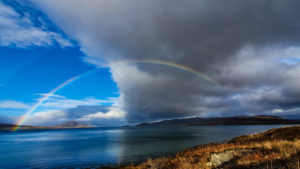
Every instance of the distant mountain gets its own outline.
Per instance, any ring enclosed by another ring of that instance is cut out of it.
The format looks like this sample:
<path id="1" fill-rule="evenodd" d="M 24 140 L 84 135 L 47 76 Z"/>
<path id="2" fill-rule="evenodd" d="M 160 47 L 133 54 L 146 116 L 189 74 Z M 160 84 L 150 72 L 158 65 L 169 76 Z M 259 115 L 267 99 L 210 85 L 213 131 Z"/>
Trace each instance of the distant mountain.
<path id="1" fill-rule="evenodd" d="M 9 130 L 13 128 L 14 127 L 16 126 L 13 124 L 0 123 L 0 129 L 5 129 Z"/>
<path id="2" fill-rule="evenodd" d="M 62 124 L 53 126 L 50 127 L 57 128 L 86 128 L 91 127 L 91 126 L 84 124 L 81 123 L 77 121 L 69 121 Z"/>
<path id="3" fill-rule="evenodd" d="M 0 123 L 0 130 L 10 130 L 14 128 L 15 127 L 17 126 L 14 124 Z M 23 129 L 24 128 L 28 129 L 33 128 L 35 127 L 33 126 L 21 125 L 21 126 L 18 127 Z"/>
<path id="4" fill-rule="evenodd" d="M 82 124 L 82 123 L 75 121 L 69 121 L 62 124 L 53 126 L 27 126 L 23 125 L 18 128 L 21 129 L 53 129 L 70 128 L 86 128 L 93 127 L 85 124 Z M 11 130 L 14 126 L 15 128 L 15 124 L 10 124 L 0 123 L 0 130 Z"/>
<path id="5" fill-rule="evenodd" d="M 203 126 L 224 125 L 258 125 L 279 124 L 300 124 L 300 119 L 295 120 L 285 119 L 276 116 L 262 115 L 257 115 L 255 116 L 239 116 L 227 117 L 207 118 L 202 118 L 198 117 L 192 118 L 184 118 L 180 119 L 164 120 L 159 122 L 149 123 L 143 123 L 136 125 L 139 126 Z"/>
<path id="6" fill-rule="evenodd" d="M 0 123 L 0 128 L 11 128 L 15 126 L 15 125 L 12 124 Z"/>

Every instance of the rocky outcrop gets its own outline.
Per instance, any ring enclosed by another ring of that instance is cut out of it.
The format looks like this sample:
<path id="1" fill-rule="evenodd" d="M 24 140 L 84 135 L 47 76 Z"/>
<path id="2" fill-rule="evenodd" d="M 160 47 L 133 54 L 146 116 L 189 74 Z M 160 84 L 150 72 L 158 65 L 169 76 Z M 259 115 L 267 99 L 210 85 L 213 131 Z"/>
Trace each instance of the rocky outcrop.
<path id="1" fill-rule="evenodd" d="M 220 153 L 215 153 L 211 154 L 211 165 L 214 167 L 218 167 L 225 163 L 226 162 L 230 161 L 234 156 L 235 151 L 233 150 L 227 150 L 229 151 L 225 151 Z"/>
<path id="2" fill-rule="evenodd" d="M 214 153 L 211 154 L 211 160 L 209 164 L 208 162 L 208 166 L 217 167 L 219 167 L 228 162 L 229 162 L 234 159 L 235 156 L 247 153 L 249 153 L 252 151 L 249 149 L 234 149 L 232 150 L 227 150 L 222 152 Z"/>

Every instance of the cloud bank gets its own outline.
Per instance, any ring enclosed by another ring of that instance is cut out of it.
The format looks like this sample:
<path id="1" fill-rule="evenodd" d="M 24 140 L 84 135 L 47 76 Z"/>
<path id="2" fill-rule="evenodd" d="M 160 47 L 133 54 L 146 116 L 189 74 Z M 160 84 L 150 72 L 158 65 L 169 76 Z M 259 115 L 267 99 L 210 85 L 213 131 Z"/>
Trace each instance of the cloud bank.
<path id="1" fill-rule="evenodd" d="M 294 116 L 299 114 L 300 96 L 299 78 L 300 72 L 300 29 L 299 12 L 300 0 L 255 0 L 249 1 L 229 0 L 225 1 L 211 0 L 189 0 L 185 1 L 173 0 L 159 1 L 161 0 L 144 1 L 134 0 L 130 1 L 116 0 L 105 1 L 91 0 L 87 1 L 77 0 L 32 0 L 35 5 L 47 14 L 52 21 L 71 37 L 77 40 L 86 56 L 84 60 L 97 66 L 110 65 L 112 75 L 120 90 L 119 106 L 127 113 L 126 117 L 129 121 L 134 122 L 191 116 L 227 116 L 231 115 L 275 113 L 283 116 L 288 114 Z M 218 85 L 213 85 L 196 76 L 173 68 L 149 64 L 113 64 L 125 60 L 137 60 L 150 59 L 161 60 L 184 65 L 203 73 L 218 82 Z"/>
<path id="2" fill-rule="evenodd" d="M 112 106 L 95 105 L 93 106 L 86 105 L 77 106 L 72 108 L 62 109 L 42 111 L 36 112 L 28 117 L 24 125 L 47 126 L 56 125 L 73 120 L 81 122 L 92 126 L 96 126 L 105 127 L 114 125 L 115 126 L 121 126 L 126 124 L 125 116 L 125 112 L 116 107 Z M 4 120 L 8 121 L 7 119 Z M 2 120 L 0 116 L 1 121 Z"/>
<path id="3" fill-rule="evenodd" d="M 79 121 L 85 124 L 96 126 L 112 126 L 112 122 L 116 126 L 126 125 L 124 118 L 126 114 L 124 111 L 119 108 L 116 98 L 107 98 L 106 100 L 102 100 L 91 98 L 86 98 L 79 100 L 69 99 L 63 96 L 57 95 L 50 95 L 52 96 L 33 113 L 29 115 L 24 124 L 29 125 L 42 126 L 57 125 L 67 121 L 74 120 Z M 47 94 L 38 94 L 43 96 Z M 1 101 L 0 103 L 0 109 L 1 107 Z"/>
<path id="4" fill-rule="evenodd" d="M 56 32 L 46 29 L 46 24 L 42 17 L 38 16 L 33 19 L 42 26 L 36 26 L 29 12 L 19 10 L 19 12 L 11 6 L 3 2 L 9 2 L 7 1 L 0 1 L 0 46 L 25 48 L 35 46 L 50 46 L 57 42 L 61 47 L 65 47 L 72 46 L 71 42 L 63 37 L 62 35 Z"/>

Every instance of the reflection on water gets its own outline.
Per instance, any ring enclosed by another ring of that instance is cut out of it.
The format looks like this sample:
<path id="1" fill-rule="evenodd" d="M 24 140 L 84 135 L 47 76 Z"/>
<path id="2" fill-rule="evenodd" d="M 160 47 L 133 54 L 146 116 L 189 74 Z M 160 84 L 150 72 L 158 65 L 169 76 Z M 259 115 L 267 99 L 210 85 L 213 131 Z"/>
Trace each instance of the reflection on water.
<path id="1" fill-rule="evenodd" d="M 264 126 L 255 125 L 251 126 L 199 126 L 177 127 L 140 127 L 118 128 L 73 129 L 63 130 L 32 130 L 13 132 L 15 133 L 0 131 L 0 169 L 11 168 L 52 168 L 64 166 L 68 167 L 73 166 L 85 166 L 101 164 L 110 164 L 122 162 L 133 162 L 143 160 L 149 158 L 172 153 L 197 145 L 212 142 L 219 142 L 231 139 L 233 137 L 246 134 L 261 132 L 271 128 L 282 127 L 279 125 L 272 125 Z"/>

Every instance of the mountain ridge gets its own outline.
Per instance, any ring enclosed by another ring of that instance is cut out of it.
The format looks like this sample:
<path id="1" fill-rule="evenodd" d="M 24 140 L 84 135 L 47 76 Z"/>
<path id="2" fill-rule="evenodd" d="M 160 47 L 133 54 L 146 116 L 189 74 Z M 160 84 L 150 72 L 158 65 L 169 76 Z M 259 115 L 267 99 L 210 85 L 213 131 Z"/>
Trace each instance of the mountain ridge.
<path id="1" fill-rule="evenodd" d="M 179 119 L 163 120 L 158 122 L 146 123 L 141 123 L 135 126 L 202 126 L 223 125 L 255 125 L 286 124 L 300 124 L 300 119 L 294 119 L 296 120 L 288 119 L 284 119 L 280 117 L 276 116 L 266 115 L 257 115 L 253 116 L 239 116 L 221 117 L 203 118 L 199 117 L 183 118 Z"/>

